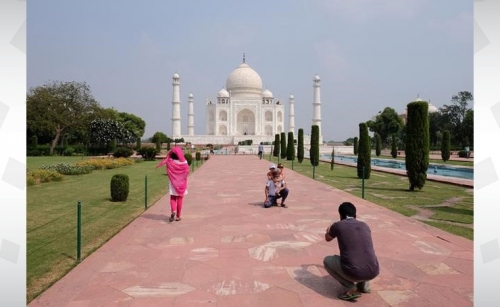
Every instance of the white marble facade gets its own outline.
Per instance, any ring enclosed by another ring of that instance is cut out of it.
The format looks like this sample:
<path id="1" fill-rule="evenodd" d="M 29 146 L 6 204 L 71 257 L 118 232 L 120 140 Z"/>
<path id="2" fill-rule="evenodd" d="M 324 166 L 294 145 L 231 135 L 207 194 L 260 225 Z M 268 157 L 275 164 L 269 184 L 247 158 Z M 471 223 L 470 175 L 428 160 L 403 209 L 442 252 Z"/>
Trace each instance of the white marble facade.
<path id="1" fill-rule="evenodd" d="M 206 135 L 192 135 L 194 129 L 192 109 L 189 113 L 188 135 L 180 135 L 180 121 L 178 112 L 180 80 L 178 73 L 174 75 L 173 105 L 172 124 L 173 138 L 183 138 L 187 142 L 195 144 L 229 144 L 236 145 L 240 141 L 252 139 L 254 144 L 274 141 L 275 135 L 284 132 L 293 131 L 295 139 L 297 132 L 289 129 L 296 129 L 292 126 L 285 130 L 285 102 L 275 98 L 269 89 L 263 89 L 261 77 L 247 64 L 244 57 L 243 62 L 233 71 L 228 76 L 225 87 L 218 92 L 216 101 L 206 99 Z M 292 108 L 293 108 L 293 96 L 289 96 Z M 189 97 L 191 106 L 193 99 L 192 93 Z M 305 136 L 304 141 L 309 141 L 309 138 Z"/>

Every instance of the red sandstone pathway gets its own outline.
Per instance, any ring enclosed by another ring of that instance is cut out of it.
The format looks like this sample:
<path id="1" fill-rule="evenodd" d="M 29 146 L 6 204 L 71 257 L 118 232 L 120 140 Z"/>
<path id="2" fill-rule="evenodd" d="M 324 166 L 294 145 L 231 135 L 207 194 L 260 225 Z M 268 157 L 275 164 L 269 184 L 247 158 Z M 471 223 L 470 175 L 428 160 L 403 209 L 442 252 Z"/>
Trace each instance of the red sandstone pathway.
<path id="1" fill-rule="evenodd" d="M 268 162 L 249 155 L 214 156 L 189 177 L 189 193 L 186 197 L 181 222 L 168 223 L 167 197 L 163 198 L 34 301 L 28 306 L 184 306 L 275 306 L 354 306 L 352 302 L 339 301 L 335 296 L 342 290 L 339 284 L 328 275 L 321 264 L 324 257 L 338 252 L 337 242 L 324 242 L 324 232 L 328 225 L 338 219 L 337 208 L 341 202 L 352 201 L 358 208 L 358 219 L 368 223 L 372 231 L 375 246 L 382 272 L 372 283 L 372 293 L 364 295 L 356 301 L 356 306 L 473 306 L 473 242 L 436 229 L 291 171 L 285 171 L 291 192 L 287 204 L 289 208 L 262 208 L 264 183 Z"/>

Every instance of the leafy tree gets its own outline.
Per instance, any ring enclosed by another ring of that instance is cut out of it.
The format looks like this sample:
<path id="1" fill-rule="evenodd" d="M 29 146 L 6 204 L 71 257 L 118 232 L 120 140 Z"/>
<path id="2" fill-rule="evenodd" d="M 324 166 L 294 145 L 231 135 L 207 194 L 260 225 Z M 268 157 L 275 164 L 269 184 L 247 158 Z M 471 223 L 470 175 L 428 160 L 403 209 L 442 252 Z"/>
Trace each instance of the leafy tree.
<path id="1" fill-rule="evenodd" d="M 317 125 L 312 125 L 311 130 L 311 134 L 310 155 L 310 159 L 311 165 L 316 166 L 320 165 L 319 164 L 319 126 Z"/>
<path id="2" fill-rule="evenodd" d="M 446 116 L 447 116 L 451 127 L 449 130 L 454 132 L 454 138 L 456 142 L 462 146 L 465 146 L 466 140 L 466 133 L 463 124 L 465 118 L 468 110 L 468 102 L 473 101 L 473 97 L 471 93 L 467 91 L 460 91 L 457 95 L 453 95 L 451 101 L 451 105 L 445 105 L 439 110 Z"/>
<path id="3" fill-rule="evenodd" d="M 474 110 L 470 109 L 466 112 L 462 125 L 463 130 L 463 134 L 465 138 L 465 141 L 464 146 L 472 146 L 473 148 L 474 140 Z"/>
<path id="4" fill-rule="evenodd" d="M 357 155 L 358 153 L 358 137 L 354 137 L 353 142 L 353 146 L 354 154 Z"/>
<path id="5" fill-rule="evenodd" d="M 350 138 L 346 139 L 343 143 L 343 145 L 348 146 L 352 145 L 354 143 L 354 139 L 353 138 Z"/>
<path id="6" fill-rule="evenodd" d="M 293 132 L 288 132 L 287 152 L 287 156 L 286 154 L 287 160 L 294 160 L 295 158 L 295 152 L 294 137 Z"/>
<path id="7" fill-rule="evenodd" d="M 371 145 L 370 138 L 368 134 L 368 128 L 366 123 L 359 123 L 359 143 L 357 165 L 357 175 L 359 179 L 363 178 L 363 167 L 364 169 L 364 178 L 369 180 L 371 172 Z"/>
<path id="8" fill-rule="evenodd" d="M 386 107 L 383 111 L 378 113 L 373 120 L 368 120 L 367 124 L 370 130 L 380 135 L 383 147 L 385 148 L 387 143 L 388 143 L 388 139 L 391 134 L 396 133 L 400 130 L 403 125 L 403 121 L 400 117 L 398 113 L 392 108 Z"/>
<path id="9" fill-rule="evenodd" d="M 376 150 L 375 150 L 377 158 L 378 157 L 379 157 L 381 153 L 381 138 L 379 134 L 375 134 L 375 144 Z"/>
<path id="10" fill-rule="evenodd" d="M 394 158 L 398 157 L 397 156 L 397 146 L 396 135 L 394 134 L 392 134 L 392 138 L 391 151 L 391 156 Z"/>
<path id="11" fill-rule="evenodd" d="M 273 156 L 278 157 L 280 153 L 280 149 L 281 145 L 280 140 L 280 134 L 275 134 L 275 138 L 273 152 Z"/>
<path id="12" fill-rule="evenodd" d="M 280 155 L 282 159 L 287 157 L 287 143 L 285 131 L 280 134 L 280 145 L 281 143 Z"/>
<path id="13" fill-rule="evenodd" d="M 90 144 L 97 147 L 110 146 L 112 142 L 119 142 L 124 145 L 133 141 L 135 137 L 132 132 L 126 129 L 124 123 L 122 123 L 112 119 L 96 119 L 91 122 L 90 127 Z"/>
<path id="14" fill-rule="evenodd" d="M 135 139 L 140 138 L 144 135 L 145 128 L 146 124 L 144 120 L 136 115 L 124 112 L 120 112 L 119 115 L 119 121 L 123 123 L 125 128 L 132 133 Z"/>
<path id="15" fill-rule="evenodd" d="M 151 138 L 151 142 L 156 144 L 157 143 L 159 142 L 160 144 L 167 143 L 167 139 L 168 139 L 167 135 L 162 132 L 155 132 L 153 136 Z"/>
<path id="16" fill-rule="evenodd" d="M 297 154 L 298 162 L 301 163 L 302 163 L 304 156 L 304 143 L 303 134 L 303 130 L 301 127 L 298 131 L 298 137 Z"/>
<path id="17" fill-rule="evenodd" d="M 407 129 L 405 151 L 405 158 L 407 174 L 410 185 L 409 190 L 414 192 L 415 188 L 422 189 L 425 184 L 427 176 L 427 171 L 429 164 L 429 132 L 428 109 L 428 103 L 424 101 L 416 101 L 408 104 L 407 123 L 406 127 Z"/>
<path id="18" fill-rule="evenodd" d="M 441 144 L 441 156 L 443 161 L 445 162 L 449 160 L 451 153 L 451 147 L 450 132 L 447 130 L 446 129 L 443 133 Z"/>
<path id="19" fill-rule="evenodd" d="M 55 148 L 64 134 L 68 132 L 80 129 L 84 129 L 88 123 L 88 118 L 92 115 L 92 111 L 99 108 L 99 103 L 93 98 L 90 88 L 86 83 L 53 81 L 54 82 L 39 86 L 30 89 L 27 95 L 27 127 L 30 132 L 34 134 L 38 134 L 50 135 L 52 139 L 50 150 L 50 154 L 53 154 Z"/>

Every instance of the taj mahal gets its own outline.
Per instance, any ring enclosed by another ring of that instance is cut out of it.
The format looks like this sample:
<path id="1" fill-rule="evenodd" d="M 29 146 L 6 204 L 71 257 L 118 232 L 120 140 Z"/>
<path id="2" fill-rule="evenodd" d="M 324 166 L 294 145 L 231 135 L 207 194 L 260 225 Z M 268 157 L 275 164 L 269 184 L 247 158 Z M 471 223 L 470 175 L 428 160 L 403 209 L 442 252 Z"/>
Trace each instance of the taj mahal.
<path id="1" fill-rule="evenodd" d="M 178 73 L 173 74 L 172 115 L 172 138 L 183 138 L 185 142 L 189 142 L 193 144 L 219 144 L 236 145 L 241 141 L 252 139 L 254 145 L 263 142 L 273 142 L 276 134 L 292 132 L 297 139 L 297 133 L 294 121 L 294 96 L 290 95 L 288 101 L 288 127 L 285 127 L 285 102 L 277 100 L 269 89 L 263 89 L 261 76 L 247 64 L 244 56 L 241 64 L 229 74 L 224 88 L 219 91 L 216 97 L 216 101 L 206 100 L 206 135 L 194 135 L 194 96 L 190 93 L 188 97 L 188 135 L 181 135 L 180 88 L 180 77 Z M 312 104 L 313 112 L 312 125 L 318 125 L 320 133 L 319 144 L 324 143 L 321 131 L 321 102 L 320 95 L 321 79 L 317 74 L 313 79 L 313 97 Z M 311 127 L 304 127 L 304 144 L 310 144 L 310 136 L 306 133 L 306 129 Z"/>

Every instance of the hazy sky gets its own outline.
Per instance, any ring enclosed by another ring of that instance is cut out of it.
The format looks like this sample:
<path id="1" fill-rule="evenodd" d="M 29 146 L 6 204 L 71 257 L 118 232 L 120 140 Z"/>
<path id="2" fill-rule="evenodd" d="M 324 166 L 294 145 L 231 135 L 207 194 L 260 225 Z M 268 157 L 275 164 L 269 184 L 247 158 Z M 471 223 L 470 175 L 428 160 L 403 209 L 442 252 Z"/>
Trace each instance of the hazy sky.
<path id="1" fill-rule="evenodd" d="M 288 95 L 295 95 L 295 127 L 304 129 L 305 135 L 310 133 L 313 114 L 313 77 L 317 74 L 321 77 L 322 127 L 323 140 L 341 141 L 358 134 L 358 123 L 366 121 L 388 106 L 401 113 L 408 103 L 418 96 L 438 107 L 450 103 L 451 97 L 461 91 L 473 91 L 473 0 L 316 0 L 270 1 L 256 0 L 247 2 L 230 0 L 198 1 L 189 0 L 171 1 L 88 0 L 84 1 L 38 0 L 27 2 L 27 88 L 44 84 L 52 80 L 65 81 L 86 81 L 100 105 L 137 115 L 147 121 L 145 137 L 151 137 L 155 131 L 162 131 L 171 137 L 172 93 L 172 76 L 176 72 L 180 75 L 182 134 L 187 134 L 187 104 L 189 92 L 194 95 L 195 134 L 205 134 L 205 98 L 214 100 L 219 90 L 224 87 L 229 74 L 241 64 L 243 52 L 248 64 L 261 76 L 264 88 L 268 88 L 277 99 L 286 101 L 285 127 L 288 132 Z"/>

